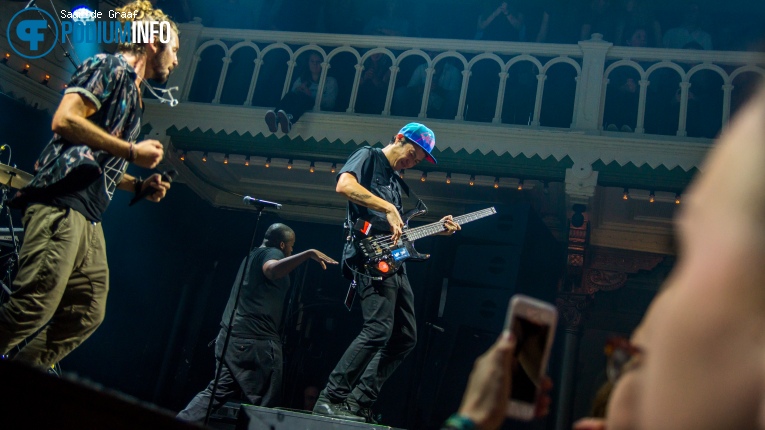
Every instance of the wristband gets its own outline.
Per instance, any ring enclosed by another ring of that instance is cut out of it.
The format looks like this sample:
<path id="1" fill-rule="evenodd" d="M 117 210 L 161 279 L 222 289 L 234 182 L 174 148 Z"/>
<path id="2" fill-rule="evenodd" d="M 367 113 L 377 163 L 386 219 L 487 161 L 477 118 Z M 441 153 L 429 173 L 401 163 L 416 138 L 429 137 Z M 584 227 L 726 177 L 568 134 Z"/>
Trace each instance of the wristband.
<path id="1" fill-rule="evenodd" d="M 132 163 L 133 162 L 135 161 L 136 155 L 134 149 L 134 145 L 131 141 L 128 151 L 128 154 L 127 161 Z"/>
<path id="2" fill-rule="evenodd" d="M 474 422 L 469 418 L 463 415 L 457 414 L 452 414 L 447 420 L 444 425 L 444 429 L 463 430 L 476 430 L 476 426 Z"/>

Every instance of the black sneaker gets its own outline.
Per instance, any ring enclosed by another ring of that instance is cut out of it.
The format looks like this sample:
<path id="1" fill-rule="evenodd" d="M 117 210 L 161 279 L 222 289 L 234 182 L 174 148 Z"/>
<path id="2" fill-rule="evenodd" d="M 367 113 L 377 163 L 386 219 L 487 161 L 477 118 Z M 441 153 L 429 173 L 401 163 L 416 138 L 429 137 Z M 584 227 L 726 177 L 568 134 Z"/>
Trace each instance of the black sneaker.
<path id="1" fill-rule="evenodd" d="M 364 418 L 365 422 L 369 424 L 374 424 L 376 425 L 380 423 L 381 416 L 379 414 L 375 415 L 371 408 L 361 408 L 355 412 L 356 415 Z"/>
<path id="2" fill-rule="evenodd" d="M 365 422 L 365 418 L 357 415 L 350 411 L 346 403 L 345 402 L 333 403 L 326 398 L 320 396 L 315 405 L 313 410 L 313 414 L 327 417 L 359 422 Z"/>
<path id="3" fill-rule="evenodd" d="M 273 110 L 269 110 L 265 115 L 265 121 L 268 127 L 269 131 L 273 133 L 277 132 L 277 118 L 276 114 Z"/>
<path id="4" fill-rule="evenodd" d="M 292 124 L 292 115 L 287 114 L 284 110 L 280 110 L 276 112 L 278 120 L 282 132 L 286 134 L 290 132 Z"/>

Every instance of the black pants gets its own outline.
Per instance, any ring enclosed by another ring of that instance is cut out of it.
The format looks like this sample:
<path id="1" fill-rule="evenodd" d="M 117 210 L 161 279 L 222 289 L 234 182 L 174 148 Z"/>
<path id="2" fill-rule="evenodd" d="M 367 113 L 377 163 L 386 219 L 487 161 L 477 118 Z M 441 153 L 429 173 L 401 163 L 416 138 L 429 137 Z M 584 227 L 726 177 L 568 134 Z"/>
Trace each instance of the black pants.
<path id="1" fill-rule="evenodd" d="M 414 347 L 416 343 L 416 323 L 415 319 L 413 293 L 406 275 L 400 269 L 398 273 L 382 281 L 364 282 L 360 286 L 360 300 L 364 322 L 361 332 L 348 348 L 330 375 L 324 394 L 334 403 L 348 399 L 362 407 L 369 407 L 376 401 L 383 384 Z"/>
<path id="2" fill-rule="evenodd" d="M 242 391 L 251 405 L 271 407 L 279 404 L 281 394 L 282 372 L 282 350 L 280 342 L 275 340 L 264 340 L 248 339 L 231 336 L 216 392 L 212 411 L 216 410 L 237 393 L 238 389 Z M 194 397 L 182 412 L 178 413 L 177 418 L 186 421 L 203 422 L 205 417 L 212 391 L 214 381 L 211 381 L 205 389 Z M 216 358 L 216 367 L 220 359 L 226 334 L 225 329 L 221 329 L 217 338 L 215 350 Z"/>
<path id="3" fill-rule="evenodd" d="M 306 111 L 313 109 L 315 101 L 314 98 L 305 94 L 290 91 L 284 96 L 276 106 L 274 110 L 284 110 L 287 114 L 291 114 L 292 118 L 291 122 L 294 124 Z"/>

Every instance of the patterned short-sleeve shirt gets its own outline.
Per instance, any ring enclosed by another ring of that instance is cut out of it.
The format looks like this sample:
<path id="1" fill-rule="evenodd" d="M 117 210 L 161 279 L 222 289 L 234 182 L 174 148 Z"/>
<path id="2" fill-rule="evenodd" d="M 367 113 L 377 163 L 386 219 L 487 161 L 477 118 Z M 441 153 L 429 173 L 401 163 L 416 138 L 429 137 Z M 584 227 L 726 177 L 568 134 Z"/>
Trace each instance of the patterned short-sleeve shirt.
<path id="1" fill-rule="evenodd" d="M 72 143 L 55 133 L 52 140 L 43 150 L 35 165 L 35 176 L 28 186 L 20 191 L 24 203 L 41 202 L 73 208 L 92 221 L 100 221 L 127 167 L 127 161 L 102 150 L 94 150 L 86 145 Z M 135 142 L 140 134 L 142 111 L 140 94 L 135 83 L 136 73 L 132 66 L 121 55 L 99 54 L 88 59 L 78 68 L 67 87 L 65 94 L 78 93 L 96 106 L 97 112 L 87 119 L 111 135 L 130 142 Z"/>

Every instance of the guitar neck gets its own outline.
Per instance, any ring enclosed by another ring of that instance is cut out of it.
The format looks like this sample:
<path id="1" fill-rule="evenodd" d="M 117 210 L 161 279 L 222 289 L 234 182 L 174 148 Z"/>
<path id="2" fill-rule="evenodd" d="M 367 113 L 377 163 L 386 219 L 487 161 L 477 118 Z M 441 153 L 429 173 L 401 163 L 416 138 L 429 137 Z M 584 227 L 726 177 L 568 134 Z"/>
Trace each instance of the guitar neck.
<path id="1" fill-rule="evenodd" d="M 447 230 L 441 221 L 418 227 L 405 230 L 404 233 L 405 239 L 411 242 L 412 241 L 439 233 Z M 454 217 L 455 222 L 461 225 L 496 213 L 495 207 L 490 207 L 482 210 Z"/>

